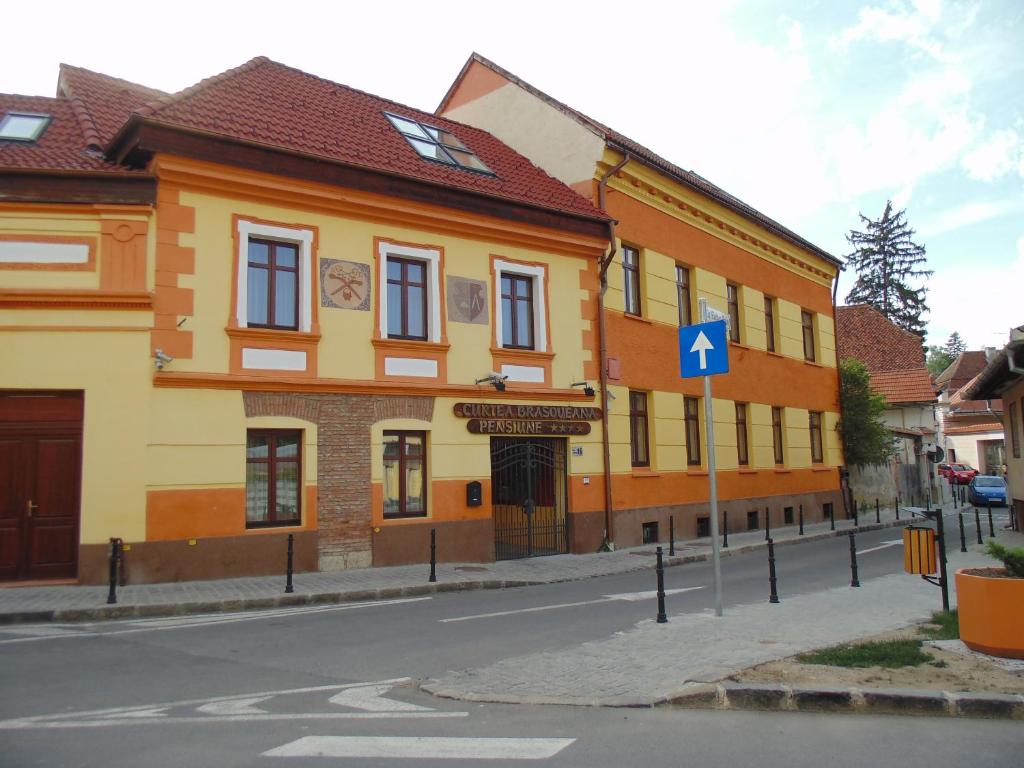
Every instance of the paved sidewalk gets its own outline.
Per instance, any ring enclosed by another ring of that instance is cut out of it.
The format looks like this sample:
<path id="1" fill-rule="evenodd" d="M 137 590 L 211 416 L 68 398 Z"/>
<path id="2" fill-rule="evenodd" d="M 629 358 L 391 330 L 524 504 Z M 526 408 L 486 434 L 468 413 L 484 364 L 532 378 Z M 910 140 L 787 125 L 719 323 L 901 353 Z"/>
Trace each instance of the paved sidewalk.
<path id="1" fill-rule="evenodd" d="M 569 581 L 654 568 L 654 545 L 610 552 L 581 555 L 564 555 L 482 564 L 438 564 L 436 583 L 428 583 L 429 565 L 361 569 L 330 573 L 296 573 L 293 594 L 284 594 L 285 575 L 278 576 L 123 586 L 117 590 L 117 605 L 107 605 L 107 586 L 8 587 L 0 589 L 0 623 L 39 621 L 75 621 L 212 612 L 386 598 L 465 589 L 497 588 Z M 846 534 L 853 526 L 852 520 L 835 520 L 835 532 L 828 521 L 805 524 L 805 535 L 799 536 L 797 525 L 772 530 L 776 546 Z M 711 541 L 706 538 L 676 543 L 676 557 L 667 557 L 668 543 L 663 543 L 667 565 L 710 559 Z M 725 557 L 765 546 L 764 530 L 729 534 L 729 548 L 722 551 Z M 881 510 L 881 527 L 906 525 L 911 508 L 903 508 L 898 522 L 892 510 Z M 877 528 L 873 511 L 859 520 L 861 531 Z"/>
<path id="2" fill-rule="evenodd" d="M 746 668 L 806 651 L 897 629 L 924 619 L 941 608 L 940 590 L 916 576 L 897 574 L 862 582 L 861 588 L 843 587 L 792 597 L 783 594 L 780 604 L 761 602 L 727 608 L 721 618 L 710 612 L 670 615 L 666 625 L 647 620 L 613 637 L 555 651 L 511 658 L 484 668 L 457 672 L 423 684 L 423 689 L 440 696 L 476 701 L 617 706 L 650 706 L 685 698 L 695 684 L 715 682 Z M 968 553 L 960 553 L 958 533 L 953 529 L 948 548 L 951 604 L 955 606 L 955 569 L 993 563 L 977 544 L 968 541 Z M 1011 546 L 1024 546 L 1023 535 L 999 529 L 998 539 Z"/>

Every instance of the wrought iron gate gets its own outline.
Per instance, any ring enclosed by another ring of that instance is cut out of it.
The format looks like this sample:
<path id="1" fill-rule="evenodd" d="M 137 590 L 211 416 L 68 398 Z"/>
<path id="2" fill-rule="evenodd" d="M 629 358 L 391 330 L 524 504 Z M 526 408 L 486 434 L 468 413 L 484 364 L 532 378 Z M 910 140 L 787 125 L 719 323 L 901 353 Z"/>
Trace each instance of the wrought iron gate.
<path id="1" fill-rule="evenodd" d="M 568 549 L 568 534 L 566 520 L 567 494 L 566 469 L 566 441 L 562 439 L 535 439 L 491 438 L 492 503 L 495 531 L 495 558 L 500 560 L 566 553 Z"/>

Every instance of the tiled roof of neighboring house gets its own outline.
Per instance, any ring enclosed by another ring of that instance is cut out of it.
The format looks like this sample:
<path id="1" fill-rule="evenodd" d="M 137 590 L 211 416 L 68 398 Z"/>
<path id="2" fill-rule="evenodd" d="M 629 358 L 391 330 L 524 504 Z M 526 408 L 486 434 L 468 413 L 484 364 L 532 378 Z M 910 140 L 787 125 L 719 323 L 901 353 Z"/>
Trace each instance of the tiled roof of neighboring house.
<path id="1" fill-rule="evenodd" d="M 906 403 L 919 403 L 934 402 L 936 398 L 935 392 L 929 375 L 926 369 L 919 370 L 889 371 L 870 373 L 870 381 L 872 389 L 883 395 L 889 404 Z"/>
<path id="2" fill-rule="evenodd" d="M 1024 324 L 1011 330 L 1010 342 L 990 361 L 986 367 L 965 389 L 965 396 L 973 398 L 988 398 L 1002 393 L 1013 386 L 1022 378 L 1024 374 L 1011 369 L 1011 354 L 1013 359 L 1014 366 L 1019 370 L 1020 362 L 1024 356 L 1022 352 L 1024 348 Z"/>
<path id="3" fill-rule="evenodd" d="M 936 377 L 935 382 L 939 389 L 949 384 L 949 389 L 959 389 L 983 370 L 988 363 L 985 351 L 981 350 L 965 351 L 958 356 L 956 360 Z"/>
<path id="4" fill-rule="evenodd" d="M 111 149 L 125 137 L 131 124 L 142 121 L 225 137 L 247 143 L 489 196 L 531 206 L 601 221 L 610 219 L 590 202 L 485 131 L 403 105 L 300 71 L 260 56 L 240 66 L 204 80 L 173 95 L 164 96 L 139 108 L 112 141 Z M 493 171 L 494 175 L 465 170 L 422 158 L 388 120 L 385 112 L 423 122 L 454 134 Z"/>
<path id="5" fill-rule="evenodd" d="M 887 429 L 891 432 L 897 434 L 914 437 L 932 435 L 936 434 L 936 430 L 925 427 L 901 427 L 887 426 Z"/>
<path id="6" fill-rule="evenodd" d="M 113 137 L 128 118 L 131 112 L 157 99 L 167 96 L 165 92 L 86 69 L 61 63 L 57 94 L 69 98 L 77 99 L 85 104 L 94 124 L 99 140 L 99 146 L 105 146 Z"/>
<path id="7" fill-rule="evenodd" d="M 948 406 L 951 417 L 960 414 L 969 415 L 974 413 L 991 411 L 1001 413 L 1003 407 L 1001 399 L 981 400 L 968 399 L 968 396 L 981 376 L 979 372 L 954 392 L 948 399 Z"/>
<path id="8" fill-rule="evenodd" d="M 986 421 L 969 424 L 954 424 L 946 427 L 944 431 L 946 435 L 974 434 L 992 432 L 1003 432 L 1004 428 L 1002 422 L 998 421 Z"/>
<path id="9" fill-rule="evenodd" d="M 68 99 L 47 97 L 0 94 L 0 119 L 10 111 L 50 115 L 51 119 L 44 131 L 35 141 L 0 140 L 0 169 L 9 170 L 85 172 L 105 172 L 128 173 L 128 169 L 107 161 L 97 147 L 96 134 L 90 118 L 83 105 Z"/>
<path id="10" fill-rule="evenodd" d="M 888 404 L 934 402 L 936 398 L 935 390 L 925 364 L 923 348 L 920 337 L 895 325 L 874 307 L 866 304 L 836 307 L 836 328 L 838 349 L 842 358 L 852 357 L 864 363 L 870 374 L 872 388 L 884 396 Z"/>
<path id="11" fill-rule="evenodd" d="M 695 172 L 686 170 L 672 163 L 635 141 L 557 100 L 479 54 L 474 52 L 470 57 L 437 108 L 436 113 L 441 113 L 463 76 L 474 61 L 491 70 L 584 125 L 597 134 L 608 144 L 633 155 L 683 184 L 704 194 L 784 239 L 837 265 L 841 265 L 842 261 L 712 183 Z"/>

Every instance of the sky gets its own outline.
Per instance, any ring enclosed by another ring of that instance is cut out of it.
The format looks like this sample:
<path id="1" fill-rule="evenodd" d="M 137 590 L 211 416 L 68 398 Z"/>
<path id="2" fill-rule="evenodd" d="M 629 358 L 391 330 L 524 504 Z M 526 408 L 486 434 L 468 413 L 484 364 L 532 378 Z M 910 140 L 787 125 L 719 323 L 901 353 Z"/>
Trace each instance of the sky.
<path id="1" fill-rule="evenodd" d="M 230 2 L 122 3 L 47 2 L 45 34 L 39 6 L 19 2 L 3 11 L 8 34 L 0 51 L 0 92 L 52 95 L 62 61 L 172 92 L 259 55 L 431 112 L 474 50 L 526 81 L 709 180 L 837 257 L 850 253 L 846 233 L 861 226 L 860 213 L 877 220 L 889 199 L 902 209 L 928 255 L 928 344 L 942 344 L 955 329 L 972 348 L 1005 344 L 1009 327 L 1024 324 L 1024 9 L 1023 0 L 804 0 L 631 1 L 521 0 L 516 3 L 452 0 L 437 5 L 421 2 Z M 840 304 L 856 278 L 848 269 L 839 282 Z"/>

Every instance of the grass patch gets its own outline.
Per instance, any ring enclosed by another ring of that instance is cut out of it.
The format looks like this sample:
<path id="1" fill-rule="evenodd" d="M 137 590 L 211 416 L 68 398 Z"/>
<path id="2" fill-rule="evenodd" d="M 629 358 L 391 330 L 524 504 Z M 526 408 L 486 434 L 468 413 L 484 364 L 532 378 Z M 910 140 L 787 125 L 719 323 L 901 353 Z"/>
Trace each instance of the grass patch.
<path id="1" fill-rule="evenodd" d="M 933 613 L 929 622 L 919 627 L 919 634 L 931 640 L 947 640 L 959 638 L 958 613 L 954 611 L 938 611 Z"/>
<path id="2" fill-rule="evenodd" d="M 877 641 L 859 644 L 845 644 L 798 655 L 795 659 L 801 663 L 853 668 L 880 667 L 891 669 L 910 666 L 918 666 L 933 660 L 931 656 L 921 650 L 921 640 L 893 640 L 891 641 Z"/>

